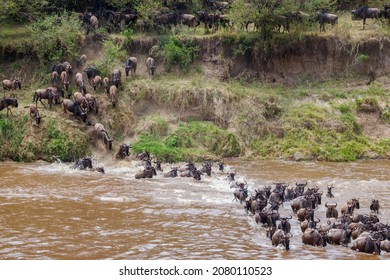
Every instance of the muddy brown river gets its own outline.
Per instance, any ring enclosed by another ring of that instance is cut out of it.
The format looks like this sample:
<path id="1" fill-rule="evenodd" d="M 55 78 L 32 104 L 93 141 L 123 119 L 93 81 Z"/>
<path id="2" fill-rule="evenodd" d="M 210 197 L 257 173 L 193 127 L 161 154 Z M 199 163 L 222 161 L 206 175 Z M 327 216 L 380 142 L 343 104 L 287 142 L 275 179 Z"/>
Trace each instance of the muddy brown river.
<path id="1" fill-rule="evenodd" d="M 104 162 L 94 159 L 94 166 L 104 165 L 106 174 L 70 169 L 70 163 L 50 163 L 40 162 L 29 164 L 0 162 L 0 259 L 76 259 L 115 259 L 148 260 L 162 259 L 195 260 L 225 259 L 232 260 L 283 259 L 390 259 L 390 253 L 383 252 L 378 256 L 356 252 L 347 247 L 330 245 L 322 249 L 302 244 L 299 223 L 295 215 L 291 221 L 293 235 L 288 253 L 282 247 L 273 247 L 262 225 L 255 223 L 253 216 L 247 214 L 240 203 L 232 200 L 233 195 L 225 174 L 218 172 L 214 166 L 212 177 L 203 176 L 200 182 L 187 178 L 164 178 L 162 173 L 151 179 L 135 180 L 134 175 L 140 167 L 139 161 Z M 359 213 L 370 213 L 369 206 L 372 199 L 379 199 L 381 207 L 378 217 L 382 223 L 390 223 L 390 161 L 365 161 L 350 163 L 294 162 L 276 161 L 232 161 L 227 162 L 226 170 L 237 170 L 236 178 L 246 180 L 250 193 L 254 194 L 254 189 L 277 182 L 286 182 L 291 186 L 298 182 L 308 182 L 310 187 L 317 186 L 324 192 L 322 203 L 316 211 L 316 216 L 325 221 L 325 202 L 343 203 L 354 197 L 359 198 L 361 207 L 355 211 Z M 334 198 L 325 198 L 326 186 L 334 184 Z M 280 210 L 281 215 L 292 214 L 290 203 L 286 202 Z M 163 164 L 164 172 L 170 170 L 170 165 Z"/>

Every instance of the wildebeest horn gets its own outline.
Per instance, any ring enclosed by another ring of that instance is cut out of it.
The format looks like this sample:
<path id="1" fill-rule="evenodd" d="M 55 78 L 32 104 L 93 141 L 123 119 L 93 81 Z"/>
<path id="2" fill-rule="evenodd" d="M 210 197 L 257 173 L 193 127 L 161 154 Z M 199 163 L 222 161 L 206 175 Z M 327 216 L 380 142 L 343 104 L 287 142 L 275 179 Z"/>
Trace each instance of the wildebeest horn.
<path id="1" fill-rule="evenodd" d="M 328 204 L 328 202 L 326 202 L 325 205 L 325 207 L 329 207 L 327 206 Z"/>
<path id="2" fill-rule="evenodd" d="M 293 216 L 289 215 L 290 217 L 286 219 L 292 219 L 292 217 Z"/>
<path id="3" fill-rule="evenodd" d="M 317 217 L 318 221 L 317 222 L 318 224 L 321 220 Z"/>
<path id="4" fill-rule="evenodd" d="M 290 238 L 294 237 L 293 236 L 289 231 L 286 235 L 287 236 Z"/>

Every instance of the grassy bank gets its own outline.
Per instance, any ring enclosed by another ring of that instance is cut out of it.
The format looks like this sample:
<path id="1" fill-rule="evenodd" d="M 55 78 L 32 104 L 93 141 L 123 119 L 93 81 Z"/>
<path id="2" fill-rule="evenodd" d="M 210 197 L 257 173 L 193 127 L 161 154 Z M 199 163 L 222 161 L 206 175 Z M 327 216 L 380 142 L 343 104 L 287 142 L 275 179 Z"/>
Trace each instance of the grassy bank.
<path id="1" fill-rule="evenodd" d="M 191 34 L 184 30 L 180 41 L 177 36 L 164 35 L 155 37 L 159 51 L 157 74 L 155 78 L 149 78 L 143 63 L 147 52 L 143 46 L 145 39 L 139 34 L 117 34 L 107 37 L 106 41 L 90 45 L 79 45 L 79 49 L 90 50 L 89 63 L 98 66 L 104 75 L 108 75 L 113 68 L 122 68 L 123 60 L 130 54 L 139 57 L 139 68 L 136 76 L 123 80 L 123 85 L 119 89 L 118 104 L 114 109 L 102 89 L 95 92 L 88 84 L 87 90 L 98 98 L 101 113 L 89 116 L 89 123 L 101 122 L 115 140 L 112 158 L 121 143 L 132 143 L 133 154 L 148 150 L 156 158 L 166 161 L 200 160 L 233 157 L 272 159 L 347 161 L 370 158 L 390 158 L 390 103 L 389 80 L 384 76 L 368 82 L 367 77 L 345 73 L 339 78 L 313 80 L 303 79 L 290 86 L 275 83 L 263 82 L 258 79 L 245 79 L 224 74 L 230 62 L 226 54 L 231 54 L 235 60 L 242 57 L 242 71 L 246 70 L 246 49 L 256 49 L 257 35 L 223 31 L 213 35 Z M 33 54 L 31 37 L 26 35 L 25 27 L 14 28 L 7 26 L 1 32 L 0 36 L 7 39 L 0 42 L 3 52 L 13 48 L 14 55 L 0 63 L 0 79 L 10 78 L 10 73 L 23 79 L 23 88 L 18 93 L 20 107 L 13 110 L 15 116 L 7 118 L 5 109 L 0 114 L 0 128 L 1 160 L 32 161 L 38 159 L 71 161 L 94 152 L 102 152 L 101 142 L 91 132 L 91 127 L 81 123 L 70 115 L 65 117 L 59 105 L 51 109 L 38 105 L 44 115 L 41 126 L 35 126 L 24 107 L 31 103 L 32 94 L 36 89 L 50 86 L 49 67 L 51 62 Z M 323 35 L 311 29 L 306 30 L 308 36 L 314 34 L 323 37 L 339 36 L 347 30 L 357 28 L 358 22 L 347 21 L 347 15 L 342 15 L 338 26 Z M 346 44 L 355 44 L 372 36 L 382 38 L 387 30 L 371 31 L 351 32 L 344 37 Z M 276 39 L 274 43 L 284 45 L 289 38 L 296 43 L 301 39 L 292 32 Z M 137 44 L 140 37 L 138 53 L 129 51 L 129 46 Z M 64 52 L 73 53 L 77 48 L 73 47 L 71 52 L 63 47 Z M 365 63 L 364 56 L 360 55 L 361 63 Z M 68 59 L 74 64 L 74 56 Z M 42 53 L 54 59 L 51 54 Z M 78 90 L 72 85 L 72 92 Z M 206 53 L 209 48 L 214 53 Z M 340 49 L 347 47 L 340 44 Z"/>

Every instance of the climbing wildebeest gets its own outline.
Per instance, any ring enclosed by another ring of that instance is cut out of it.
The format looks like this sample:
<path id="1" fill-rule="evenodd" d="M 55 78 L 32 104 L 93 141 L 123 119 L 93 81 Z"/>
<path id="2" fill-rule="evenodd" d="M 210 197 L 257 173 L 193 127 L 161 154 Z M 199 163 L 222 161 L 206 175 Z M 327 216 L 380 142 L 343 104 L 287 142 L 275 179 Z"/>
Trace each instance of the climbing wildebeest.
<path id="1" fill-rule="evenodd" d="M 18 107 L 18 102 L 16 98 L 4 98 L 0 99 L 0 111 L 4 109 L 5 107 L 7 110 L 7 118 L 9 114 L 10 111 L 11 115 L 13 115 L 10 107 Z"/>
<path id="2" fill-rule="evenodd" d="M 99 106 L 97 101 L 95 97 L 94 96 L 90 94 L 86 94 L 85 97 L 88 103 L 88 111 L 91 112 L 93 111 L 96 114 L 98 114 L 99 110 Z"/>
<path id="3" fill-rule="evenodd" d="M 351 249 L 354 250 L 365 253 L 374 254 L 380 255 L 381 251 L 381 244 L 380 240 L 374 239 L 372 236 L 368 235 L 361 236 L 363 235 L 361 235 L 352 242 L 352 245 Z"/>
<path id="4" fill-rule="evenodd" d="M 152 76 L 153 77 L 155 72 L 156 66 L 155 61 L 153 57 L 148 57 L 148 59 L 146 61 L 146 68 L 147 66 L 149 76 Z"/>
<path id="5" fill-rule="evenodd" d="M 89 104 L 85 96 L 80 92 L 76 92 L 73 94 L 74 100 L 75 102 L 79 104 L 82 108 L 83 110 L 87 112 L 89 105 Z"/>
<path id="6" fill-rule="evenodd" d="M 109 90 L 109 97 L 111 104 L 112 102 L 113 107 L 115 107 L 117 102 L 117 94 L 118 90 L 116 86 L 114 85 L 112 85 Z"/>
<path id="7" fill-rule="evenodd" d="M 338 16 L 334 14 L 323 12 L 325 11 L 320 11 L 322 12 L 317 12 L 316 17 L 316 18 L 320 25 L 320 32 L 323 31 L 325 32 L 325 24 L 331 24 L 333 28 L 337 23 L 338 21 Z"/>
<path id="8" fill-rule="evenodd" d="M 82 54 L 79 59 L 76 59 L 77 63 L 77 67 L 79 68 L 86 64 L 87 60 L 87 56 L 84 54 Z"/>
<path id="9" fill-rule="evenodd" d="M 68 91 L 69 89 L 69 83 L 70 85 L 69 79 L 69 75 L 66 71 L 62 71 L 60 77 L 61 80 L 63 85 L 64 85 L 65 90 Z"/>
<path id="10" fill-rule="evenodd" d="M 46 107 L 46 106 L 42 101 L 42 99 L 47 99 L 50 108 L 52 107 L 53 101 L 56 103 L 60 103 L 60 98 L 63 94 L 63 91 L 56 87 L 48 87 L 50 88 L 43 89 L 39 89 L 35 91 L 33 97 L 32 102 L 35 102 L 36 107 L 39 100 L 43 106 Z"/>
<path id="11" fill-rule="evenodd" d="M 64 99 L 63 102 L 63 106 L 64 112 L 66 115 L 68 111 L 73 113 L 76 117 L 80 117 L 81 118 L 83 122 L 85 122 L 87 118 L 87 114 L 81 107 L 77 102 L 73 102 L 72 100 L 68 99 Z"/>
<path id="12" fill-rule="evenodd" d="M 302 243 L 310 245 L 315 246 L 325 247 L 327 245 L 326 234 L 325 232 L 319 232 L 317 229 L 309 228 L 307 229 L 306 229 L 302 236 Z"/>
<path id="13" fill-rule="evenodd" d="M 35 120 L 37 126 L 38 124 L 39 126 L 41 119 L 41 117 L 38 109 L 35 104 L 30 104 L 29 107 L 29 114 L 31 118 Z"/>
<path id="14" fill-rule="evenodd" d="M 135 57 L 131 57 L 129 58 L 128 58 L 125 65 L 124 65 L 126 76 L 127 77 L 128 77 L 130 72 L 132 74 L 132 76 L 136 74 L 137 62 L 137 58 Z"/>
<path id="15" fill-rule="evenodd" d="M 337 219 L 338 217 L 338 210 L 336 209 L 337 205 L 337 203 L 331 204 L 327 202 L 326 204 L 325 202 L 325 207 L 327 208 L 326 213 L 326 218 L 333 218 Z"/>
<path id="16" fill-rule="evenodd" d="M 89 81 L 91 85 L 92 84 L 91 81 L 95 76 L 99 75 L 100 70 L 99 72 L 94 66 L 89 66 L 88 68 L 83 71 L 84 72 L 86 73 L 88 81 Z"/>
<path id="17" fill-rule="evenodd" d="M 107 147 L 110 151 L 112 148 L 112 143 L 113 139 L 110 139 L 107 132 L 104 127 L 101 123 L 97 123 L 94 125 L 94 129 L 96 133 L 96 135 L 102 139 L 105 145 L 107 145 Z"/>
<path id="18" fill-rule="evenodd" d="M 141 171 L 135 174 L 135 179 L 148 178 L 152 178 L 152 177 L 157 175 L 157 173 L 154 167 L 152 166 L 148 166 L 150 167 L 145 167 L 144 170 Z"/>
<path id="19" fill-rule="evenodd" d="M 293 236 L 289 233 L 285 233 L 283 230 L 279 229 L 275 231 L 275 232 L 272 236 L 272 244 L 273 246 L 277 246 L 281 244 L 284 246 L 286 251 L 287 251 L 291 248 L 289 248 L 290 238 Z"/>
<path id="20" fill-rule="evenodd" d="M 84 79 L 83 78 L 76 75 L 75 83 L 77 87 L 78 87 L 80 92 L 84 95 L 87 93 L 86 88 L 84 81 Z"/>
<path id="21" fill-rule="evenodd" d="M 91 81 L 91 84 L 94 90 L 96 91 L 98 86 L 102 86 L 103 81 L 102 80 L 101 76 L 97 75 L 89 81 Z"/>
<path id="22" fill-rule="evenodd" d="M 194 15 L 190 14 L 179 14 L 178 19 L 178 20 L 180 23 L 188 26 L 188 28 L 194 28 L 194 33 L 196 29 L 196 28 L 200 23 Z"/>
<path id="23" fill-rule="evenodd" d="M 124 159 L 127 157 L 125 156 L 130 156 L 130 151 L 131 145 L 128 145 L 124 143 L 122 144 L 121 144 L 117 153 L 115 157 L 117 159 Z"/>
<path id="24" fill-rule="evenodd" d="M 109 79 L 108 77 L 104 77 L 103 80 L 102 84 L 103 84 L 104 89 L 107 94 L 109 93 Z"/>
<path id="25" fill-rule="evenodd" d="M 356 10 L 352 10 L 352 20 L 363 20 L 363 30 L 365 27 L 367 17 L 368 18 L 372 18 L 379 19 L 380 11 L 380 9 L 378 8 L 368 8 L 367 5 Z"/>
<path id="26" fill-rule="evenodd" d="M 370 210 L 374 212 L 379 213 L 379 207 L 380 209 L 379 200 L 375 199 L 373 199 L 370 205 Z"/>
<path id="27" fill-rule="evenodd" d="M 57 86 L 59 85 L 60 75 L 55 71 L 54 70 L 51 74 L 51 77 L 52 85 Z"/>
<path id="28" fill-rule="evenodd" d="M 111 75 L 111 79 L 114 85 L 118 88 L 121 83 L 121 71 L 117 69 L 114 69 Z"/>

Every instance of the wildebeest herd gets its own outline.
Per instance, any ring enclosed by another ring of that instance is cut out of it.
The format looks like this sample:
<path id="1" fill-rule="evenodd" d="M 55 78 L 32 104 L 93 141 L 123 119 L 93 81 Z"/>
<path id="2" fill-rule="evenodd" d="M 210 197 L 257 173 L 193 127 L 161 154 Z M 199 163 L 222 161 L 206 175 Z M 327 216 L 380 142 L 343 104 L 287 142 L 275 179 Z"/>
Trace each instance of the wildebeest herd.
<path id="1" fill-rule="evenodd" d="M 233 200 L 238 202 L 249 217 L 253 217 L 255 223 L 261 225 L 265 230 L 261 230 L 273 246 L 281 246 L 286 250 L 290 250 L 290 243 L 293 236 L 292 222 L 299 223 L 301 235 L 301 244 L 320 247 L 333 246 L 343 246 L 362 253 L 375 254 L 381 255 L 381 251 L 390 252 L 390 225 L 382 223 L 378 216 L 381 212 L 379 199 L 372 199 L 370 205 L 364 206 L 370 211 L 363 213 L 354 210 L 363 208 L 358 198 L 352 197 L 346 201 L 335 201 L 334 191 L 338 189 L 333 185 L 327 186 L 325 191 L 316 186 L 311 186 L 306 182 L 297 182 L 291 186 L 282 182 L 276 182 L 271 185 L 267 185 L 254 188 L 253 195 L 248 188 L 248 183 L 242 178 L 237 179 L 235 171 L 226 172 L 225 164 L 221 161 L 214 162 L 205 160 L 199 168 L 190 159 L 183 168 L 170 164 L 170 170 L 164 172 L 159 160 L 153 160 L 150 153 L 146 151 L 135 156 L 141 163 L 142 169 L 135 173 L 135 179 L 153 178 L 160 172 L 162 177 L 176 178 L 185 177 L 191 178 L 195 181 L 201 181 L 203 176 L 212 176 L 212 168 L 217 164 L 217 169 L 213 174 L 226 174 L 226 188 L 233 189 Z M 119 148 L 116 158 L 123 159 L 130 155 L 131 145 L 124 145 Z M 326 220 L 320 221 L 318 210 L 324 195 L 328 201 L 324 204 Z M 282 206 L 284 210 L 291 208 L 291 213 L 281 215 L 279 211 Z M 91 170 L 100 171 L 93 169 L 90 159 L 84 160 Z M 79 166 L 83 160 L 79 160 L 74 166 Z"/>
<path id="2" fill-rule="evenodd" d="M 245 211 L 254 218 L 255 222 L 264 226 L 266 235 L 274 246 L 282 245 L 286 250 L 290 250 L 290 241 L 292 236 L 290 220 L 295 219 L 300 223 L 302 244 L 321 247 L 337 245 L 348 247 L 356 251 L 372 254 L 379 254 L 383 251 L 390 252 L 389 242 L 390 238 L 390 225 L 382 223 L 378 217 L 380 206 L 379 199 L 372 199 L 371 204 L 366 206 L 371 210 L 367 213 L 356 213 L 355 209 L 360 209 L 359 199 L 353 197 L 349 200 L 344 202 L 325 202 L 326 214 L 326 221 L 321 221 L 316 215 L 316 211 L 322 203 L 322 197 L 324 193 L 318 186 L 308 187 L 308 183 L 296 183 L 292 186 L 282 183 L 274 183 L 274 186 L 265 186 L 255 189 L 253 196 L 248 192 L 247 182 L 235 182 L 234 199 L 244 205 Z M 279 208 L 283 205 L 291 208 L 292 212 L 287 216 L 280 215 Z M 332 185 L 327 187 L 326 198 L 335 199 L 332 190 L 336 187 Z"/>
<path id="3" fill-rule="evenodd" d="M 200 10 L 189 12 L 189 8 L 178 10 L 177 7 L 165 6 L 159 10 L 154 12 L 147 20 L 141 18 L 135 10 L 123 12 L 112 10 L 106 7 L 100 6 L 88 11 L 78 14 L 84 24 L 87 33 L 97 28 L 97 26 L 103 26 L 110 32 L 120 31 L 126 28 L 130 28 L 137 29 L 141 31 L 154 30 L 160 33 L 164 31 L 170 30 L 180 25 L 185 26 L 194 30 L 199 26 L 203 24 L 205 30 L 211 30 L 211 32 L 215 32 L 221 28 L 226 29 L 233 29 L 237 24 L 230 19 L 228 13 L 232 6 L 230 2 L 226 2 L 213 0 L 205 0 Z M 248 31 L 248 25 L 252 24 L 254 30 L 261 30 L 264 25 L 273 26 L 275 30 L 282 32 L 289 32 L 291 24 L 305 22 L 317 22 L 320 26 L 320 31 L 325 31 L 325 25 L 329 24 L 333 26 L 337 24 L 338 20 L 338 15 L 322 10 L 310 15 L 304 11 L 291 11 L 283 13 L 268 14 L 266 18 L 258 18 L 249 16 L 242 22 L 240 28 Z M 388 19 L 390 22 L 390 7 L 386 5 L 382 8 L 376 8 L 364 6 L 351 11 L 353 20 L 363 20 L 363 30 L 367 19 Z M 256 9 L 251 3 L 245 3 L 252 9 Z"/>

